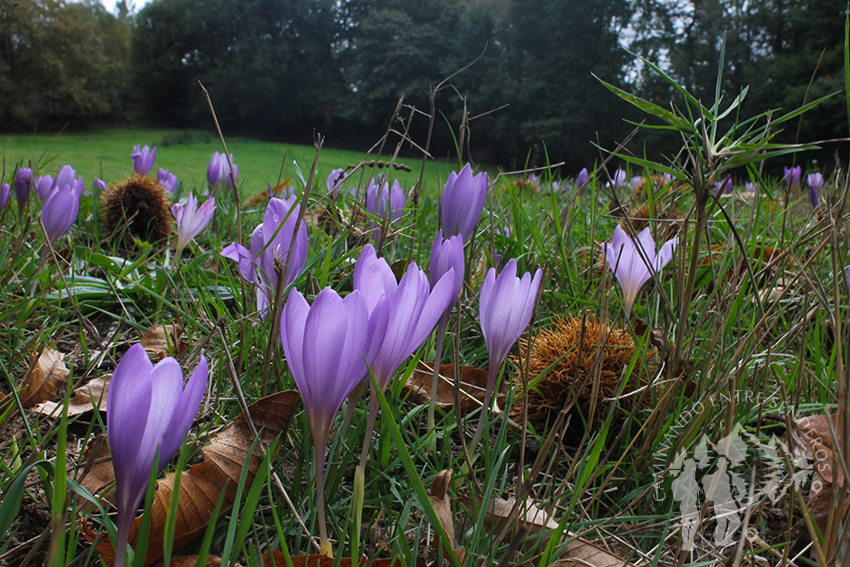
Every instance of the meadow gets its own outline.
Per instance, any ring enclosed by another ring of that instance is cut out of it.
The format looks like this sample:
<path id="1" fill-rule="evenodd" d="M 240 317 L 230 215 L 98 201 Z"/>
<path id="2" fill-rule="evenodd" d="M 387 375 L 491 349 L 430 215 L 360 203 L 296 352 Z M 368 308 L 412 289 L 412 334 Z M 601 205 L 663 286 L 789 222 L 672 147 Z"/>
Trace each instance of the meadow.
<path id="1" fill-rule="evenodd" d="M 222 152 L 222 145 L 217 135 L 206 131 L 115 128 L 86 131 L 63 132 L 54 134 L 0 135 L 0 146 L 4 149 L 7 169 L 13 170 L 17 164 L 34 167 L 40 172 L 54 175 L 62 165 L 71 164 L 90 186 L 95 177 L 110 183 L 120 180 L 128 175 L 127 162 L 135 145 L 157 147 L 156 167 L 168 170 L 188 187 L 200 187 L 205 183 L 206 169 L 213 151 Z M 289 165 L 284 171 L 283 181 L 294 174 L 293 161 L 307 174 L 314 156 L 314 149 L 309 146 L 259 141 L 239 138 L 227 138 L 228 149 L 242 173 L 242 194 L 247 197 L 267 189 L 268 183 L 277 184 L 285 155 Z M 358 163 L 363 159 L 363 153 L 326 148 L 323 152 L 320 174 L 326 176 L 331 170 Z M 402 157 L 396 161 L 411 168 L 411 172 L 397 171 L 395 178 L 409 187 L 417 181 L 422 160 Z M 427 169 L 427 174 L 434 184 L 438 176 L 445 180 L 455 164 L 436 159 Z"/>
<path id="2" fill-rule="evenodd" d="M 496 178 L 469 166 L 429 163 L 420 188 L 420 160 L 407 160 L 411 173 L 386 168 L 381 180 L 361 155 L 235 140 L 228 145 L 240 172 L 234 188 L 220 165 L 206 178 L 210 154 L 220 147 L 197 132 L 115 131 L 45 138 L 6 137 L 6 195 L 0 222 L 0 364 L 4 377 L 0 410 L 0 562 L 11 565 L 352 565 L 758 565 L 841 565 L 848 557 L 849 382 L 848 377 L 848 185 L 845 173 L 804 167 L 806 146 L 788 147 L 771 142 L 771 133 L 815 106 L 738 123 L 734 113 L 745 97 L 706 107 L 673 82 L 682 100 L 674 112 L 608 87 L 683 139 L 680 157 L 654 162 L 623 151 L 568 178 L 544 168 Z M 102 174 L 109 187 L 98 197 L 75 190 L 76 177 Z M 351 164 L 356 172 L 337 193 L 325 183 L 330 170 Z M 156 168 L 168 166 L 183 184 L 171 194 L 157 181 Z M 38 193 L 36 178 L 47 171 L 70 181 Z M 278 174 L 285 151 L 288 187 L 260 194 Z M 129 147 L 158 144 L 156 159 L 129 156 Z M 768 159 L 785 167 L 785 176 L 761 175 Z M 44 170 L 28 173 L 10 164 L 48 163 Z"/>

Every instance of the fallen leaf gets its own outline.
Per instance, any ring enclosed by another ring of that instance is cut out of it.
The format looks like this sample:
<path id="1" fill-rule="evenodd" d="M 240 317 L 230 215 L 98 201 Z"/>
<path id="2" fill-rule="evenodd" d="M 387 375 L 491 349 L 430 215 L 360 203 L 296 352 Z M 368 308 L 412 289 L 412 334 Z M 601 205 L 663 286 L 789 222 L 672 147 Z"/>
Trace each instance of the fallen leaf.
<path id="1" fill-rule="evenodd" d="M 173 567 L 194 567 L 197 563 L 198 557 L 196 554 L 191 556 L 186 556 L 172 557 L 170 565 Z M 205 567 L 220 567 L 222 563 L 221 559 L 216 556 L 208 555 Z M 164 567 L 164 562 L 159 562 L 153 567 Z M 241 567 L 240 563 L 235 563 L 233 567 Z"/>
<path id="2" fill-rule="evenodd" d="M 180 357 L 187 351 L 188 343 L 184 338 L 185 336 L 183 327 L 177 324 L 167 324 L 165 325 L 156 325 L 150 328 L 140 340 L 140 342 L 149 355 L 161 359 L 171 356 Z M 168 353 L 174 353 L 172 356 Z"/>
<path id="3" fill-rule="evenodd" d="M 583 538 L 575 537 L 568 545 L 560 557 L 562 567 L 631 567 L 630 563 Z M 517 511 L 520 516 L 520 522 L 530 534 L 537 533 L 545 529 L 555 530 L 559 529 L 559 524 L 546 513 L 531 502 L 528 502 Z M 500 532 L 505 522 L 511 520 L 511 515 L 516 505 L 516 501 L 513 497 L 509 499 L 493 498 L 485 515 L 485 527 L 493 533 Z M 457 499 L 468 505 L 472 503 L 471 498 Z M 565 535 L 573 536 L 568 531 Z"/>
<path id="4" fill-rule="evenodd" d="M 74 390 L 69 403 L 68 416 L 72 417 L 96 410 L 105 411 L 110 377 L 103 377 L 94 379 Z M 33 412 L 53 417 L 58 416 L 62 406 L 61 402 L 49 400 L 35 405 L 32 409 Z"/>
<path id="5" fill-rule="evenodd" d="M 209 444 L 201 449 L 203 461 L 191 466 L 183 473 L 172 548 L 180 549 L 202 536 L 212 517 L 215 505 L 226 482 L 227 489 L 219 515 L 224 514 L 233 506 L 243 464 L 247 461 L 254 436 L 244 415 L 240 415 L 214 437 Z M 249 410 L 255 426 L 260 431 L 261 441 L 267 445 L 286 430 L 300 398 L 298 391 L 285 391 L 263 398 L 250 406 Z M 145 566 L 160 560 L 162 556 L 166 517 L 173 488 L 174 474 L 169 472 L 157 485 L 152 504 L 150 534 Z M 245 490 L 249 489 L 262 461 L 262 453 L 256 446 L 250 460 Z M 114 564 L 115 553 L 104 534 L 96 547 L 108 564 Z M 81 484 L 89 490 L 103 489 L 104 475 L 93 475 L 94 467 Z M 84 521 L 82 527 L 84 535 L 89 542 L 93 542 L 99 535 L 88 521 Z M 129 543 L 135 544 L 141 517 L 136 517 L 131 529 Z"/>
<path id="6" fill-rule="evenodd" d="M 333 567 L 334 563 L 334 559 L 325 555 L 301 555 L 290 557 L 293 567 Z M 279 550 L 273 550 L 271 558 L 268 553 L 263 554 L 261 559 L 263 567 L 286 567 L 287 565 L 284 555 Z M 372 563 L 372 567 L 401 567 L 404 563 L 396 559 L 383 558 L 381 559 L 375 559 Z M 340 560 L 340 567 L 351 567 L 352 561 L 350 557 L 342 557 Z M 426 563 L 424 557 L 417 557 L 416 562 L 416 567 L 425 567 Z M 367 562 L 367 558 L 362 558 L 359 562 L 359 566 L 364 566 Z"/>
<path id="7" fill-rule="evenodd" d="M 66 383 L 69 372 L 62 360 L 65 356 L 58 351 L 45 346 L 37 357 L 33 357 L 27 370 L 21 379 L 18 389 L 22 406 L 28 408 L 47 400 L 55 400 L 59 398 L 59 393 Z M 0 399 L 0 416 L 14 403 L 14 398 L 10 393 Z"/>
<path id="8" fill-rule="evenodd" d="M 460 366 L 460 407 L 462 411 L 472 411 L 480 408 L 482 404 L 488 376 L 487 371 L 470 366 Z M 402 387 L 409 402 L 419 405 L 424 405 L 430 403 L 433 372 L 433 366 L 420 362 L 414 371 Z M 454 401 L 454 365 L 441 365 L 436 396 L 436 407 L 447 409 L 453 407 Z M 498 396 L 500 406 L 503 402 L 504 396 L 501 392 Z"/>
<path id="9" fill-rule="evenodd" d="M 455 537 L 454 520 L 451 507 L 451 500 L 448 494 L 448 490 L 451 484 L 452 470 L 442 470 L 436 475 L 432 481 L 429 499 L 435 511 L 439 521 L 446 533 L 451 546 L 459 562 L 462 563 L 465 553 L 465 547 L 455 548 L 456 541 Z M 439 549 L 440 540 L 437 536 L 433 540 L 435 548 Z M 449 560 L 449 555 L 444 549 L 443 554 Z"/>

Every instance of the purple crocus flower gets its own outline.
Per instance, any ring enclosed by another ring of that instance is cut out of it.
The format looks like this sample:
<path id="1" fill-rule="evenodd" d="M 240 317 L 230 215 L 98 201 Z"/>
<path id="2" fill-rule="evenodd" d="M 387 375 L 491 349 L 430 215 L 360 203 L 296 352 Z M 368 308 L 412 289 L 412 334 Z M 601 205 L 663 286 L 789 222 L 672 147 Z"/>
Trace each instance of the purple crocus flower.
<path id="1" fill-rule="evenodd" d="M 663 244 L 659 252 L 655 252 L 655 243 L 649 228 L 644 229 L 638 236 L 636 240 L 630 236 L 618 225 L 615 229 L 612 242 L 600 244 L 602 253 L 615 275 L 621 286 L 624 297 L 623 301 L 627 316 L 629 316 L 640 288 L 651 278 L 654 273 L 658 273 L 673 258 L 673 254 L 678 243 L 678 237 L 669 240 Z"/>
<path id="2" fill-rule="evenodd" d="M 723 181 L 714 181 L 714 193 L 717 195 L 731 194 L 733 191 L 732 181 L 730 177 Z"/>
<path id="3" fill-rule="evenodd" d="M 106 190 L 106 183 L 101 179 L 96 177 L 93 181 L 93 185 L 92 190 L 94 196 L 97 197 L 101 192 Z"/>
<path id="4" fill-rule="evenodd" d="M 165 188 L 168 193 L 173 193 L 176 188 L 178 184 L 178 180 L 176 176 L 168 170 L 160 168 L 157 173 L 157 177 L 161 185 Z"/>
<path id="5" fill-rule="evenodd" d="M 744 192 L 747 193 L 754 193 L 756 189 L 756 185 L 752 182 L 748 181 L 744 183 Z"/>
<path id="6" fill-rule="evenodd" d="M 107 433 L 115 473 L 117 518 L 116 567 L 122 567 L 131 526 L 146 489 L 159 449 L 158 472 L 162 471 L 181 446 L 199 408 L 208 380 L 208 366 L 203 354 L 184 390 L 182 369 L 173 357 L 168 357 L 153 366 L 141 344 L 136 344 L 127 351 L 115 369 L 110 384 L 107 402 Z"/>
<path id="7" fill-rule="evenodd" d="M 612 179 L 606 182 L 606 187 L 616 189 L 620 189 L 625 185 L 626 179 L 626 173 L 622 168 L 618 168 L 615 173 Z"/>
<path id="8" fill-rule="evenodd" d="M 375 179 L 371 179 L 366 191 L 366 201 L 365 206 L 367 211 L 374 216 L 381 218 L 386 214 L 390 217 L 393 224 L 401 218 L 406 202 L 406 197 L 397 179 L 393 183 L 392 188 L 390 188 L 389 183 L 383 179 L 379 177 L 377 181 Z"/>
<path id="9" fill-rule="evenodd" d="M 583 191 L 589 180 L 589 174 L 587 168 L 583 168 L 578 174 L 576 183 L 578 192 Z"/>
<path id="10" fill-rule="evenodd" d="M 29 196 L 30 188 L 30 184 L 32 180 L 32 169 L 21 167 L 18 170 L 15 176 L 15 183 L 14 181 L 17 202 L 19 206 L 19 217 L 23 214 L 24 209 Z"/>
<path id="11" fill-rule="evenodd" d="M 48 240 L 51 245 L 61 236 L 70 229 L 77 217 L 79 210 L 79 194 L 76 188 L 66 184 L 62 189 L 56 188 L 50 194 L 44 204 L 42 212 L 42 221 Z"/>
<path id="12" fill-rule="evenodd" d="M 329 175 L 326 182 L 328 191 L 332 198 L 336 199 L 347 178 L 342 169 L 333 169 Z"/>
<path id="13" fill-rule="evenodd" d="M 427 275 L 414 262 L 410 263 L 400 282 L 396 284 L 396 279 L 386 259 L 378 258 L 373 245 L 366 245 L 356 261 L 352 286 L 363 294 L 370 313 L 376 309 L 382 302 L 386 302 L 387 316 L 386 334 L 370 369 L 379 388 L 384 392 L 402 362 L 414 353 L 431 333 L 438 321 L 456 296 L 455 291 L 456 286 L 454 269 L 450 267 L 441 277 L 432 290 Z M 377 395 L 372 395 L 363 450 L 361 454 L 361 466 L 365 467 L 371 435 L 378 409 Z"/>
<path id="14" fill-rule="evenodd" d="M 230 163 L 234 161 L 232 153 L 228 158 L 224 153 L 214 152 L 208 167 L 207 174 L 207 179 L 210 185 L 216 189 L 220 189 L 223 185 L 229 189 L 233 189 L 233 181 L 238 179 L 238 168 L 234 162 L 233 167 L 233 175 L 231 175 Z"/>
<path id="15" fill-rule="evenodd" d="M 521 278 L 517 278 L 517 264 L 515 259 L 510 259 L 497 278 L 495 267 L 486 273 L 482 286 L 479 300 L 480 322 L 489 356 L 488 378 L 478 426 L 471 444 L 474 450 L 481 438 L 500 370 L 509 351 L 520 335 L 524 332 L 530 321 L 542 277 L 542 270 L 538 269 L 533 276 L 527 271 Z"/>
<path id="16" fill-rule="evenodd" d="M 59 171 L 51 187 L 51 191 L 62 188 L 67 185 L 75 189 L 78 197 L 82 196 L 85 191 L 85 186 L 82 176 L 77 177 L 76 170 L 69 165 L 64 165 Z"/>
<path id="17" fill-rule="evenodd" d="M 821 173 L 816 172 L 807 175 L 807 183 L 809 187 L 809 196 L 811 205 L 815 209 L 819 208 L 820 204 L 819 197 L 819 190 L 824 186 L 824 179 Z"/>
<path id="18" fill-rule="evenodd" d="M 215 198 L 211 197 L 199 208 L 195 197 L 190 191 L 185 208 L 181 203 L 174 204 L 171 209 L 172 214 L 176 221 L 178 236 L 178 241 L 176 247 L 175 256 L 179 258 L 185 246 L 201 232 L 208 224 L 213 216 L 215 208 Z"/>
<path id="19" fill-rule="evenodd" d="M 316 480 L 321 552 L 328 555 L 331 549 L 325 520 L 323 484 L 325 452 L 333 421 L 344 400 L 366 375 L 367 363 L 371 364 L 386 327 L 386 300 L 370 314 L 364 295 L 355 290 L 343 299 L 332 288 L 326 288 L 318 294 L 311 307 L 298 290 L 292 290 L 281 314 L 281 340 L 288 365 L 302 397 L 315 447 Z"/>
<path id="20" fill-rule="evenodd" d="M 10 189 L 10 185 L 4 182 L 0 188 L 0 210 L 4 209 L 8 205 L 9 201 Z"/>
<path id="21" fill-rule="evenodd" d="M 638 175 L 631 178 L 629 182 L 629 187 L 633 188 L 637 187 L 639 184 L 643 182 L 643 176 Z"/>
<path id="22" fill-rule="evenodd" d="M 449 312 L 461 295 L 465 268 L 462 236 L 456 235 L 452 236 L 447 239 L 443 238 L 442 230 L 439 230 L 432 247 L 429 268 L 429 276 L 432 289 L 437 283 L 450 270 L 454 270 L 454 292 L 445 312 Z"/>
<path id="23" fill-rule="evenodd" d="M 786 185 L 787 185 L 793 188 L 799 186 L 801 182 L 802 171 L 801 166 L 797 166 L 792 168 L 784 167 L 784 177 Z"/>
<path id="24" fill-rule="evenodd" d="M 147 144 L 141 150 L 139 145 L 135 145 L 131 156 L 133 163 L 133 168 L 136 173 L 140 175 L 147 175 L 153 167 L 156 155 L 156 146 L 151 150 Z"/>
<path id="25" fill-rule="evenodd" d="M 452 172 L 445 184 L 442 196 L 440 200 L 440 220 L 443 233 L 448 236 L 458 235 L 462 236 L 465 242 L 472 238 L 484 207 L 489 181 L 487 174 L 483 172 L 473 176 L 470 164 L 466 164 L 459 174 Z"/>
<path id="26" fill-rule="evenodd" d="M 53 178 L 49 175 L 39 176 L 35 181 L 34 186 L 39 200 L 43 201 L 49 196 L 51 191 L 53 188 Z"/>
<path id="27" fill-rule="evenodd" d="M 299 226 L 293 249 L 293 239 L 300 206 L 295 204 L 296 198 L 291 197 L 285 200 L 274 198 L 270 199 L 262 224 L 257 226 L 251 236 L 250 250 L 238 243 L 232 243 L 221 251 L 222 256 L 237 261 L 240 272 L 246 280 L 259 286 L 257 294 L 257 307 L 263 318 L 268 308 L 273 301 L 279 278 L 275 269 L 275 259 L 285 263 L 289 256 L 289 268 L 286 272 L 285 286 L 291 284 L 304 268 L 306 264 L 308 248 L 306 225 L 302 222 Z"/>

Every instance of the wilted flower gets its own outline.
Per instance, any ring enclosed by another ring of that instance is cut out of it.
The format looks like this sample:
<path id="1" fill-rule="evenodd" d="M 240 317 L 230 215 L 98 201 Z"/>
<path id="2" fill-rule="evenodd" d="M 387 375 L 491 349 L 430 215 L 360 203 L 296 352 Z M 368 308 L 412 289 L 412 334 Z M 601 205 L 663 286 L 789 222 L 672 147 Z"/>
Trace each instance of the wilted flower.
<path id="1" fill-rule="evenodd" d="M 133 163 L 133 168 L 136 173 L 140 175 L 147 175 L 153 167 L 156 155 L 156 146 L 151 150 L 147 144 L 141 150 L 139 145 L 135 145 L 131 156 Z"/>
<path id="2" fill-rule="evenodd" d="M 588 169 L 584 168 L 578 173 L 576 182 L 578 191 L 583 191 L 589 179 Z"/>
<path id="3" fill-rule="evenodd" d="M 801 166 L 797 166 L 792 168 L 784 167 L 784 177 L 786 185 L 787 185 L 793 188 L 799 186 L 801 182 L 802 171 Z"/>
<path id="4" fill-rule="evenodd" d="M 471 166 L 467 163 L 459 174 L 452 172 L 445 184 L 440 203 L 440 218 L 442 230 L 445 236 L 461 235 L 465 241 L 469 241 L 472 237 L 482 214 L 489 182 L 487 174 L 483 172 L 473 176 Z"/>
<path id="5" fill-rule="evenodd" d="M 0 188 L 0 209 L 4 209 L 7 205 L 9 201 L 10 189 L 10 185 L 4 182 Z"/>
<path id="6" fill-rule="evenodd" d="M 270 199 L 262 224 L 258 225 L 252 233 L 249 250 L 238 243 L 232 243 L 221 251 L 222 256 L 237 261 L 240 272 L 246 280 L 259 286 L 257 293 L 257 305 L 261 316 L 265 316 L 268 306 L 272 303 L 278 282 L 278 276 L 274 266 L 276 258 L 284 265 L 289 259 L 289 267 L 286 271 L 285 285 L 291 284 L 304 268 L 306 264 L 308 248 L 306 225 L 300 223 L 293 249 L 293 237 L 297 220 L 299 215 L 300 205 L 295 205 L 296 197 L 291 197 L 285 200 L 274 198 Z"/>
<path id="7" fill-rule="evenodd" d="M 115 369 L 110 384 L 107 402 L 107 432 L 114 470 L 117 515 L 116 567 L 122 567 L 132 523 L 146 490 L 158 452 L 158 473 L 163 469 L 180 448 L 199 408 L 208 380 L 208 366 L 203 354 L 184 390 L 182 368 L 174 358 L 166 357 L 154 367 L 141 344 L 136 344 L 127 351 Z"/>
<path id="8" fill-rule="evenodd" d="M 542 270 L 538 269 L 533 276 L 527 271 L 521 278 L 517 278 L 517 264 L 515 259 L 510 259 L 501 273 L 497 277 L 495 268 L 491 268 L 486 274 L 482 285 L 479 302 L 480 324 L 489 355 L 488 378 L 478 427 L 472 442 L 473 449 L 480 438 L 501 367 L 510 349 L 529 324 L 542 277 Z"/>
<path id="9" fill-rule="evenodd" d="M 49 175 L 44 175 L 36 178 L 34 185 L 39 200 L 44 201 L 49 196 L 51 191 L 53 188 L 53 178 Z"/>
<path id="10" fill-rule="evenodd" d="M 656 254 L 654 240 L 648 227 L 639 234 L 636 240 L 631 237 L 618 225 L 615 229 L 612 242 L 600 244 L 602 253 L 615 275 L 621 286 L 624 298 L 623 303 L 628 317 L 641 287 L 651 278 L 653 274 L 659 272 L 672 259 L 675 248 L 678 242 L 678 237 L 669 240 L 662 245 L 660 251 Z"/>
<path id="11" fill-rule="evenodd" d="M 48 240 L 51 245 L 63 234 L 68 231 L 75 221 L 79 211 L 79 194 L 73 186 L 67 184 L 63 187 L 54 189 L 44 203 L 42 214 L 42 221 Z"/>
<path id="12" fill-rule="evenodd" d="M 622 168 L 618 168 L 615 173 L 612 179 L 606 182 L 606 187 L 617 189 L 623 188 L 626 180 L 626 173 Z"/>
<path id="13" fill-rule="evenodd" d="M 185 207 L 179 203 L 174 204 L 171 209 L 172 214 L 176 221 L 178 236 L 178 241 L 176 247 L 175 255 L 179 258 L 184 247 L 202 231 L 208 224 L 212 218 L 215 208 L 215 198 L 211 197 L 199 208 L 195 197 L 191 191 Z"/>
<path id="14" fill-rule="evenodd" d="M 160 168 L 157 173 L 157 177 L 160 183 L 169 193 L 173 193 L 176 188 L 178 184 L 178 180 L 176 176 L 168 170 Z"/>
<path id="15" fill-rule="evenodd" d="M 15 176 L 15 186 L 16 196 L 19 207 L 19 215 L 22 215 L 29 195 L 30 185 L 32 178 L 32 169 L 21 167 L 18 170 Z"/>
<path id="16" fill-rule="evenodd" d="M 817 172 L 807 175 L 807 183 L 809 187 L 809 196 L 812 207 L 816 209 L 820 206 L 819 195 L 819 190 L 824 186 L 824 179 L 821 173 Z"/>
<path id="17" fill-rule="evenodd" d="M 233 155 L 230 153 L 229 159 L 224 153 L 214 152 L 209 164 L 207 172 L 207 179 L 210 185 L 216 189 L 220 189 L 224 184 L 229 189 L 233 189 L 233 181 L 238 179 L 238 167 L 233 162 L 233 174 L 231 177 L 231 172 L 230 165 L 233 161 Z"/>
<path id="18" fill-rule="evenodd" d="M 321 553 L 331 555 L 331 547 L 326 528 L 323 485 L 325 452 L 333 420 L 345 399 L 366 374 L 367 364 L 372 362 L 375 353 L 374 342 L 380 343 L 386 324 L 386 301 L 370 315 L 364 296 L 356 290 L 342 299 L 332 288 L 326 288 L 318 294 L 311 307 L 298 290 L 292 290 L 281 314 L 281 340 L 288 365 L 302 397 L 315 447 L 317 506 L 320 531 Z"/>
<path id="19" fill-rule="evenodd" d="M 344 173 L 344 169 L 333 169 L 329 175 L 326 182 L 328 191 L 332 198 L 336 199 L 347 178 Z"/>

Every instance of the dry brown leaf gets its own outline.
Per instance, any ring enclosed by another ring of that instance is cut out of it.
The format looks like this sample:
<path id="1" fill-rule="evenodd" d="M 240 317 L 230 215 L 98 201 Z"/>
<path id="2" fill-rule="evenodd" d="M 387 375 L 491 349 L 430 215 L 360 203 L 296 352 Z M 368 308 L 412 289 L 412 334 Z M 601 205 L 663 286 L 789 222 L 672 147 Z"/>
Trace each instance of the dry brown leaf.
<path id="1" fill-rule="evenodd" d="M 632 564 L 621 558 L 612 554 L 591 542 L 580 538 L 576 538 L 567 545 L 567 549 L 560 555 L 560 567 L 630 567 Z"/>
<path id="2" fill-rule="evenodd" d="M 173 567 L 195 567 L 198 557 L 196 554 L 191 556 L 186 556 L 172 557 L 170 565 Z M 222 563 L 221 559 L 216 556 L 209 555 L 207 558 L 206 567 L 220 567 Z M 164 567 L 164 562 L 159 562 L 153 567 Z M 235 563 L 234 567 L 241 567 L 240 563 Z"/>
<path id="3" fill-rule="evenodd" d="M 825 482 L 830 483 L 835 482 L 833 464 L 836 441 L 832 435 L 832 430 L 837 431 L 836 416 L 814 415 L 804 417 L 794 422 L 791 434 L 795 444 L 806 452 L 807 458 L 813 463 L 815 471 Z M 839 467 L 837 482 L 841 487 L 844 483 L 844 474 Z"/>
<path id="4" fill-rule="evenodd" d="M 452 470 L 441 470 L 434 478 L 432 482 L 429 498 L 439 520 L 446 533 L 456 557 L 461 564 L 465 554 L 465 547 L 455 548 L 455 539 L 454 520 L 451 507 L 451 500 L 448 494 L 448 490 L 451 484 Z M 435 548 L 439 548 L 440 538 L 434 538 L 433 541 Z M 444 549 L 443 554 L 449 560 L 449 555 Z"/>
<path id="5" fill-rule="evenodd" d="M 630 563 L 610 553 L 593 543 L 582 538 L 576 538 L 567 545 L 567 549 L 562 553 L 560 566 L 565 567 L 631 567 Z M 547 529 L 556 530 L 560 525 L 550 517 L 542 510 L 529 501 L 516 512 L 520 515 L 520 522 L 527 530 L 531 534 Z M 507 499 L 494 498 L 488 508 L 485 518 L 485 527 L 493 533 L 501 532 L 505 521 L 511 518 L 511 514 L 517 502 L 514 498 Z M 457 499 L 469 506 L 473 502 L 468 498 Z"/>
<path id="6" fill-rule="evenodd" d="M 68 410 L 68 416 L 71 417 L 92 411 L 96 408 L 101 411 L 106 411 L 106 403 L 111 376 L 96 378 L 75 389 L 70 400 Z M 47 400 L 34 406 L 32 411 L 40 414 L 57 417 L 62 407 L 62 402 Z"/>
<path id="7" fill-rule="evenodd" d="M 211 520 L 215 505 L 226 482 L 227 488 L 220 514 L 226 513 L 233 504 L 243 464 L 249 459 L 249 450 L 255 438 L 244 415 L 240 415 L 214 437 L 202 450 L 203 461 L 191 466 L 183 473 L 173 543 L 174 549 L 180 549 L 201 536 Z M 287 429 L 295 408 L 300 401 L 298 391 L 285 391 L 261 399 L 248 407 L 256 428 L 261 431 L 261 441 L 267 445 Z M 174 474 L 169 472 L 157 485 L 152 504 L 150 534 L 145 566 L 160 560 L 162 555 L 166 516 L 173 488 Z M 262 461 L 262 455 L 258 446 L 251 455 L 245 490 L 249 489 Z M 107 538 L 102 537 L 97 549 L 108 564 L 114 564 L 115 553 Z M 94 476 L 90 472 L 81 484 L 89 490 L 103 488 L 103 476 Z M 91 542 L 99 535 L 87 521 L 83 523 L 84 536 Z M 141 518 L 137 517 L 131 529 L 129 542 L 134 545 Z"/>
<path id="8" fill-rule="evenodd" d="M 482 406 L 488 375 L 487 371 L 470 366 L 460 366 L 460 409 L 466 412 L 476 410 Z M 407 400 L 418 405 L 429 404 L 431 397 L 431 390 L 434 366 L 420 362 L 403 387 Z M 454 365 L 441 365 L 436 398 L 437 407 L 447 409 L 453 407 L 454 401 Z M 500 393 L 498 397 L 499 404 L 503 405 L 504 395 Z"/>
<path id="9" fill-rule="evenodd" d="M 177 324 L 167 324 L 165 325 L 156 325 L 150 328 L 140 340 L 140 342 L 149 355 L 161 359 L 166 358 L 171 353 L 178 358 L 186 352 L 188 345 L 185 336 L 183 327 Z"/>
<path id="10" fill-rule="evenodd" d="M 293 567 L 333 567 L 334 559 L 325 555 L 290 556 Z M 267 552 L 261 558 L 263 567 L 286 567 L 287 563 L 283 554 L 277 550 L 273 550 L 271 558 Z M 372 563 L 372 567 L 401 567 L 402 563 L 396 559 L 381 558 L 383 559 L 375 559 Z M 340 567 L 351 567 L 352 561 L 350 557 L 344 557 L 340 559 Z M 416 567 L 425 567 L 426 563 L 424 557 L 417 557 L 416 562 Z M 359 566 L 364 566 L 367 562 L 365 557 L 359 561 Z"/>

